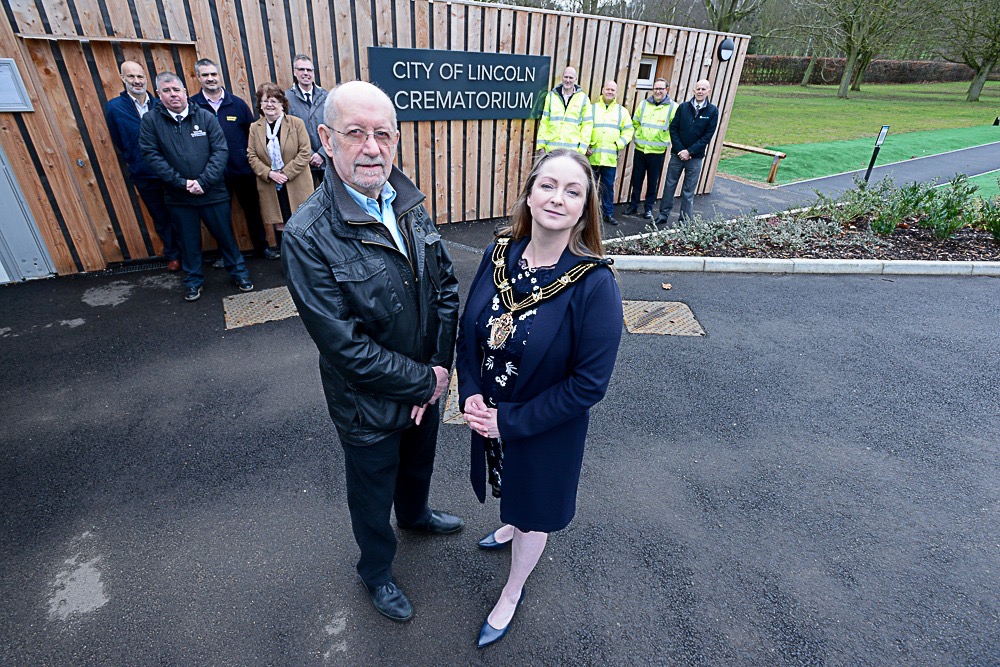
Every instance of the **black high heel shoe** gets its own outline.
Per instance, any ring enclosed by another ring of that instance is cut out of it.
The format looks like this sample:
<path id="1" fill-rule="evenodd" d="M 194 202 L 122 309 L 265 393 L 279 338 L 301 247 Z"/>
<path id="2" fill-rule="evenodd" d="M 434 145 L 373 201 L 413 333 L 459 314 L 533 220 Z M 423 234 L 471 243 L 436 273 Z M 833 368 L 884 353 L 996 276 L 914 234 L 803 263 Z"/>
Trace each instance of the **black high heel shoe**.
<path id="1" fill-rule="evenodd" d="M 478 542 L 478 548 L 485 550 L 501 550 L 509 548 L 513 540 L 512 539 L 505 542 L 498 542 L 496 539 L 496 531 L 494 531 Z"/>
<path id="2" fill-rule="evenodd" d="M 522 588 L 521 594 L 515 607 L 513 615 L 507 625 L 501 629 L 497 629 L 491 626 L 488 621 L 489 615 L 484 622 L 480 631 L 477 643 L 477 648 L 483 648 L 502 639 L 507 633 L 520 605 L 524 598 L 525 590 Z"/>

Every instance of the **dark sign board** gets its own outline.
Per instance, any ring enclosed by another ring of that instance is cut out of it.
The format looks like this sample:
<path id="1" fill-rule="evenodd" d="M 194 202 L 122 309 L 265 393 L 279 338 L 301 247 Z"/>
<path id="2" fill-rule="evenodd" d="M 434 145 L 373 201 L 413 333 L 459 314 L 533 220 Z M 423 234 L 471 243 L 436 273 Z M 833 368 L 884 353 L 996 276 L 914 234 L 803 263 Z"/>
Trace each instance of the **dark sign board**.
<path id="1" fill-rule="evenodd" d="M 370 80 L 384 90 L 393 101 L 400 121 L 414 121 L 477 119 L 518 119 L 538 117 L 548 88 L 550 67 L 550 57 L 491 53 L 481 53 L 441 50 L 368 47 Z"/>

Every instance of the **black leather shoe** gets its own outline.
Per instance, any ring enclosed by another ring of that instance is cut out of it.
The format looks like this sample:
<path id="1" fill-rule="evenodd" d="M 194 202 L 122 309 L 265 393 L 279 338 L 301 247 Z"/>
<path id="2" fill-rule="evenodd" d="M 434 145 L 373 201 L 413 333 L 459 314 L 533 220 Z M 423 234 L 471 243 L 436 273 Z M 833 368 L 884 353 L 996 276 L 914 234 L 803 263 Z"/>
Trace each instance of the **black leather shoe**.
<path id="1" fill-rule="evenodd" d="M 184 300 L 190 302 L 196 301 L 201 298 L 202 292 L 202 287 L 191 287 L 187 288 L 184 294 Z"/>
<path id="2" fill-rule="evenodd" d="M 484 622 L 480 631 L 477 643 L 477 648 L 483 648 L 498 641 L 504 637 L 507 633 L 513 620 L 513 614 L 511 620 L 504 628 L 500 629 L 493 628 L 488 621 L 488 616 Z M 514 610 L 514 615 L 516 615 L 517 610 L 524 598 L 525 591 L 522 587 L 522 591 Z"/>
<path id="3" fill-rule="evenodd" d="M 390 580 L 388 583 L 373 588 L 366 585 L 372 604 L 379 613 L 393 621 L 402 622 L 410 621 L 414 612 L 412 605 L 404 593 L 394 581 Z"/>
<path id="4" fill-rule="evenodd" d="M 234 282 L 240 291 L 245 292 L 253 291 L 254 285 L 249 278 L 235 279 Z"/>
<path id="5" fill-rule="evenodd" d="M 495 536 L 497 531 L 494 531 L 478 542 L 478 548 L 485 550 L 501 550 L 509 548 L 511 546 L 513 539 L 502 542 L 498 542 Z"/>
<path id="6" fill-rule="evenodd" d="M 431 510 L 431 514 L 429 520 L 424 524 L 412 525 L 398 524 L 401 529 L 426 533 L 436 535 L 445 535 L 455 533 L 461 530 L 464 525 L 464 521 L 458 517 L 448 513 L 435 510 Z"/>
<path id="7" fill-rule="evenodd" d="M 604 221 L 605 223 L 613 226 L 617 226 L 619 223 L 614 217 L 610 216 L 605 216 Z"/>
<path id="8" fill-rule="evenodd" d="M 624 211 L 624 215 L 631 216 L 636 216 L 638 211 L 637 207 L 634 207 L 630 206 Z"/>

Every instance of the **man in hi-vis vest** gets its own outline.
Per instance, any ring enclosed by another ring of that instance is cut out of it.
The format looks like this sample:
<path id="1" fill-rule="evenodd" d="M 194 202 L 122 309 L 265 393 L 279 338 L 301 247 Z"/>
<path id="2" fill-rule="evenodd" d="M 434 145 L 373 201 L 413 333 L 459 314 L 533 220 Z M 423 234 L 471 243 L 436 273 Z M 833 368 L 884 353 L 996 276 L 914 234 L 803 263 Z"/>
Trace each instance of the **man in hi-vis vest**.
<path id="1" fill-rule="evenodd" d="M 575 150 L 583 154 L 587 151 L 590 141 L 593 121 L 590 99 L 576 83 L 577 73 L 573 67 L 567 67 L 562 74 L 562 84 L 554 88 L 546 95 L 542 116 L 539 122 L 536 140 L 536 151 L 546 152 L 560 148 Z"/>
<path id="2" fill-rule="evenodd" d="M 652 95 L 640 102 L 633 121 L 635 129 L 633 165 L 630 204 L 625 215 L 636 215 L 644 181 L 646 185 L 643 217 L 648 220 L 653 220 L 652 208 L 658 193 L 658 186 L 666 154 L 670 144 L 669 124 L 675 114 L 677 106 L 668 95 L 668 82 L 663 78 L 656 78 L 653 84 Z"/>
<path id="3" fill-rule="evenodd" d="M 632 139 L 634 131 L 632 119 L 628 111 L 616 102 L 617 86 L 616 81 L 608 80 L 604 85 L 601 98 L 593 104 L 593 130 L 587 154 L 598 183 L 603 217 L 605 224 L 618 225 L 613 216 L 613 190 L 619 154 Z"/>

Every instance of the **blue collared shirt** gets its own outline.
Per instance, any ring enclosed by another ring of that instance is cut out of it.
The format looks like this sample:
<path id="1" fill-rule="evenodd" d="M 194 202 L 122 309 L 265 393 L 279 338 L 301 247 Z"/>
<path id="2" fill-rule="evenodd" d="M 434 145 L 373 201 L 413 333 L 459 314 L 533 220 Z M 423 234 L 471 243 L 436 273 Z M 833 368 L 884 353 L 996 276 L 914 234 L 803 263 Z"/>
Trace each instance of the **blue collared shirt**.
<path id="1" fill-rule="evenodd" d="M 408 251 L 400 231 L 392 203 L 397 194 L 395 190 L 387 181 L 384 185 L 381 192 L 382 205 L 376 200 L 366 196 L 355 189 L 348 184 L 344 183 L 346 190 L 355 201 L 367 212 L 373 217 L 381 222 L 389 231 L 396 245 L 408 259 Z"/>

